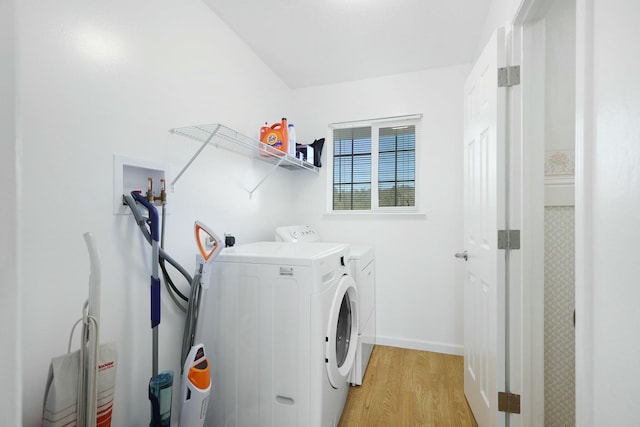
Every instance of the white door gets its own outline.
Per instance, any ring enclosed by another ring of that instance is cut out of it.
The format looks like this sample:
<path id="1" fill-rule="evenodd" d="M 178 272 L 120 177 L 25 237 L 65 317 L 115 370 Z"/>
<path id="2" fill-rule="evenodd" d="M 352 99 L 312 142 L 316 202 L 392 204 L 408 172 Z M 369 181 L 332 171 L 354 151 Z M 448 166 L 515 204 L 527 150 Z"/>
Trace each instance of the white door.
<path id="1" fill-rule="evenodd" d="M 505 340 L 504 313 L 504 292 L 505 270 L 504 252 L 497 249 L 497 230 L 504 227 L 505 199 L 505 88 L 497 88 L 497 68 L 504 66 L 505 59 L 504 29 L 499 29 L 492 37 L 474 66 L 465 83 L 464 177 L 464 242 L 468 257 L 465 263 L 464 304 L 464 384 L 465 394 L 479 426 L 483 427 L 504 425 L 504 415 L 498 414 L 498 392 L 503 391 L 504 379 L 504 344 Z"/>

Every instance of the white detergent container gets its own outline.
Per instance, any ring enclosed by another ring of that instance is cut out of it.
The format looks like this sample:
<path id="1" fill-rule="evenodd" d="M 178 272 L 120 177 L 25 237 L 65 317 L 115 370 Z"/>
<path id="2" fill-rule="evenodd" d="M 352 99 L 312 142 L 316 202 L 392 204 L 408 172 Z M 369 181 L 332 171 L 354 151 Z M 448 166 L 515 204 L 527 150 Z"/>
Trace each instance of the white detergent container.
<path id="1" fill-rule="evenodd" d="M 360 311 L 356 355 L 353 368 L 350 373 L 348 381 L 353 385 L 361 385 L 376 340 L 375 301 L 375 257 L 373 245 L 349 245 L 347 264 L 350 272 L 355 281 L 359 297 L 359 307 Z M 321 242 L 319 234 L 311 227 L 307 225 L 279 226 L 275 232 L 276 241 L 299 243 Z"/>
<path id="2" fill-rule="evenodd" d="M 288 154 L 294 157 L 296 156 L 296 139 L 295 128 L 293 124 L 288 124 Z"/>

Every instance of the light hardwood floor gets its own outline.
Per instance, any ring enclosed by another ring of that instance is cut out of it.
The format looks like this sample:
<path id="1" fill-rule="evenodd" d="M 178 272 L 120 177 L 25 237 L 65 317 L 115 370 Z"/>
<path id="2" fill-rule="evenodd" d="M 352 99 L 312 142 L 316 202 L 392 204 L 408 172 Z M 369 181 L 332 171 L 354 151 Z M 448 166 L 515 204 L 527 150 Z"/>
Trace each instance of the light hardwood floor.
<path id="1" fill-rule="evenodd" d="M 375 346 L 362 386 L 350 388 L 349 395 L 338 427 L 370 427 L 465 426 L 478 427 L 464 395 L 463 382 L 463 357 L 436 353 L 381 346 Z"/>

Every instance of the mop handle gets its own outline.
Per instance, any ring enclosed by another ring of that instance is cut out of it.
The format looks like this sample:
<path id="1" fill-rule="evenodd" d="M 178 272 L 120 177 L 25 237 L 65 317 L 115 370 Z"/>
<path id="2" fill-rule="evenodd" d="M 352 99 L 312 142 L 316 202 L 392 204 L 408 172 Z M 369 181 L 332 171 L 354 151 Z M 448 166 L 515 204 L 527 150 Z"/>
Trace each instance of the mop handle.
<path id="1" fill-rule="evenodd" d="M 201 341 L 202 331 L 204 316 L 202 315 L 206 301 L 206 294 L 210 285 L 210 275 L 213 261 L 223 248 L 223 240 L 210 228 L 200 221 L 195 221 L 194 226 L 195 238 L 200 254 L 203 259 L 199 286 L 200 285 L 201 292 L 197 309 L 195 331 L 193 332 L 194 340 L 192 344 L 196 344 Z"/>
<path id="2" fill-rule="evenodd" d="M 159 223 L 159 217 L 158 212 L 154 205 L 147 200 L 142 194 L 136 191 L 132 191 L 131 195 L 135 200 L 143 205 L 148 210 L 149 216 L 149 221 L 151 236 L 153 241 L 159 242 L 160 238 Z"/>
<path id="3" fill-rule="evenodd" d="M 211 269 L 211 265 L 224 246 L 223 241 L 212 229 L 206 226 L 203 222 L 195 221 L 194 228 L 196 242 L 200 253 L 203 258 L 203 263 L 201 275 L 201 285 L 204 289 L 208 289 L 209 285 L 209 276 Z M 206 239 L 208 243 L 203 244 Z"/>
<path id="4" fill-rule="evenodd" d="M 150 229 L 152 241 L 152 264 L 151 287 L 151 325 L 153 332 L 153 363 L 152 373 L 155 378 L 158 372 L 157 362 L 158 344 L 157 327 L 160 323 L 160 301 L 161 291 L 160 280 L 158 276 L 159 242 L 160 233 L 159 232 L 159 217 L 158 212 L 154 205 L 139 193 L 134 191 L 131 194 L 135 200 L 143 205 L 148 211 L 149 219 L 148 221 Z"/>

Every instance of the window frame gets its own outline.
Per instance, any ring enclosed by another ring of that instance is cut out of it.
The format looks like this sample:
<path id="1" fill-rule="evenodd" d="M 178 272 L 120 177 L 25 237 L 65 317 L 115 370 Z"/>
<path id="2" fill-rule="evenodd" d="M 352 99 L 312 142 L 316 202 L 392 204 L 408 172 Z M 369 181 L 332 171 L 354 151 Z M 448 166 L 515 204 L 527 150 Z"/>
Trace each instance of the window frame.
<path id="1" fill-rule="evenodd" d="M 404 213 L 415 213 L 419 212 L 420 203 L 419 196 L 422 185 L 420 179 L 421 133 L 422 113 L 413 115 L 401 116 L 356 121 L 333 123 L 328 125 L 328 135 L 326 147 L 327 151 L 327 212 L 331 214 L 353 214 L 357 215 L 377 213 L 389 213 L 393 214 Z M 370 209 L 348 209 L 333 210 L 334 177 L 334 130 L 354 128 L 371 127 L 371 204 Z M 399 127 L 401 126 L 415 126 L 415 161 L 414 165 L 415 193 L 414 206 L 395 206 L 379 207 L 379 128 Z"/>

